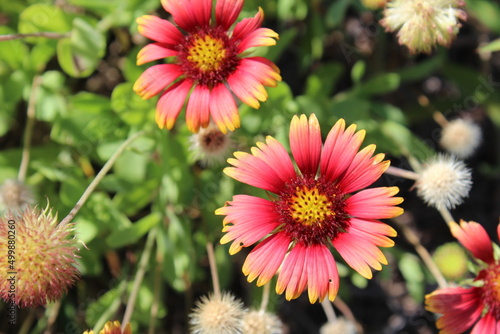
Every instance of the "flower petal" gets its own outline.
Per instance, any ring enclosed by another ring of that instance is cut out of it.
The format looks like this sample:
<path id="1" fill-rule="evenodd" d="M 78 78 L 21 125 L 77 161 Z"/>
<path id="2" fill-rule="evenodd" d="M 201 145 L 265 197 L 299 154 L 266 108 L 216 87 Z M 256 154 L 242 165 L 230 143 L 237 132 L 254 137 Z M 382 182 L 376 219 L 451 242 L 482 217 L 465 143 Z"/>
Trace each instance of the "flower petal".
<path id="1" fill-rule="evenodd" d="M 185 102 L 187 96 L 191 88 L 193 83 L 188 80 L 183 80 L 176 83 L 166 90 L 161 97 L 158 102 L 157 106 L 156 121 L 159 127 L 162 128 L 172 129 L 181 110 Z"/>
<path id="2" fill-rule="evenodd" d="M 322 143 L 320 125 L 315 115 L 311 114 L 309 121 L 305 115 L 301 115 L 300 117 L 294 116 L 291 121 L 289 137 L 291 150 L 296 163 L 303 175 L 310 175 L 315 176 L 318 170 L 321 153 Z"/>
<path id="3" fill-rule="evenodd" d="M 497 330 L 497 321 L 494 316 L 491 312 L 487 312 L 473 328 L 470 334 L 489 334 L 498 333 Z"/>
<path id="4" fill-rule="evenodd" d="M 259 101 L 266 101 L 268 97 L 267 92 L 264 87 L 256 77 L 249 75 L 243 71 L 239 67 L 232 73 L 231 73 L 227 80 L 227 82 L 233 93 L 244 103 L 255 109 L 261 108 Z"/>
<path id="5" fill-rule="evenodd" d="M 243 265 L 242 271 L 247 277 L 247 279 L 250 283 L 258 277 L 257 286 L 261 286 L 267 283 L 276 273 L 279 267 L 282 263 L 291 241 L 282 232 L 269 237 L 256 246 L 248 255 Z"/>
<path id="6" fill-rule="evenodd" d="M 375 149 L 375 145 L 369 145 L 359 152 L 358 152 L 345 172 L 339 181 L 339 186 L 342 191 L 346 193 L 350 193 L 366 187 L 370 185 L 376 181 L 390 165 L 390 161 L 381 161 L 385 158 L 383 154 L 378 154 L 372 157 L 371 157 Z"/>
<path id="7" fill-rule="evenodd" d="M 183 73 L 178 65 L 170 64 L 158 64 L 150 67 L 144 71 L 134 84 L 133 89 L 142 99 L 148 99 L 158 94 L 169 85 L 179 78 Z"/>
<path id="8" fill-rule="evenodd" d="M 209 88 L 203 85 L 197 85 L 193 90 L 189 98 L 186 109 L 186 120 L 187 126 L 190 131 L 194 133 L 198 132 L 200 127 L 207 127 L 210 121 L 210 112 L 209 108 L 210 98 L 210 92 Z"/>
<path id="9" fill-rule="evenodd" d="M 135 19 L 138 24 L 138 31 L 144 36 L 155 41 L 167 44 L 173 45 L 177 45 L 183 41 L 184 37 L 182 33 L 178 29 L 175 25 L 168 21 L 155 16 L 149 15 L 145 15 Z"/>
<path id="10" fill-rule="evenodd" d="M 337 294 L 339 286 L 339 277 L 336 264 L 330 250 L 324 245 L 320 244 L 318 245 L 312 245 L 308 246 L 307 262 L 308 284 L 308 294 L 310 303 L 315 303 L 318 299 L 322 302 L 327 295 L 330 301 L 334 300 Z"/>
<path id="11" fill-rule="evenodd" d="M 267 145 L 263 143 L 257 143 L 258 148 L 252 148 L 252 154 L 241 152 L 234 152 L 235 159 L 228 159 L 228 163 L 234 166 L 223 169 L 225 174 L 241 182 L 278 194 L 283 190 L 285 182 L 296 177 L 291 160 L 282 145 L 273 138 L 268 136 L 266 140 Z"/>
<path id="12" fill-rule="evenodd" d="M 152 43 L 147 45 L 141 49 L 137 56 L 137 65 L 142 65 L 148 62 L 178 55 L 178 52 L 169 48 L 165 44 L 159 43 Z"/>
<path id="13" fill-rule="evenodd" d="M 277 82 L 282 80 L 279 69 L 274 63 L 267 59 L 262 57 L 250 57 L 241 59 L 238 69 L 244 77 L 249 78 L 254 78 L 258 82 L 265 86 L 271 87 L 275 87 L 277 84 Z M 267 94 L 266 97 L 267 100 Z"/>
<path id="14" fill-rule="evenodd" d="M 342 257 L 347 263 L 351 267 L 364 277 L 368 279 L 372 277 L 371 267 L 377 270 L 382 270 L 381 264 L 387 264 L 387 260 L 382 252 L 376 245 L 382 244 L 391 247 L 394 243 L 389 240 L 382 235 L 370 233 L 371 231 L 363 229 L 364 220 L 351 219 L 351 225 L 348 232 L 339 234 L 336 239 L 332 240 L 332 243 Z"/>
<path id="15" fill-rule="evenodd" d="M 490 264 L 494 262 L 493 248 L 491 240 L 486 231 L 481 225 L 476 222 L 466 222 L 462 220 L 459 225 L 454 222 L 449 222 L 452 235 L 459 240 L 459 242 L 471 252 L 474 256 L 476 258 Z"/>
<path id="16" fill-rule="evenodd" d="M 220 84 L 214 87 L 213 87 L 210 93 L 210 113 L 214 122 L 224 134 L 228 131 L 234 131 L 235 129 L 240 127 L 240 120 L 237 106 L 233 97 L 224 84 Z"/>
<path id="17" fill-rule="evenodd" d="M 354 124 L 345 129 L 345 122 L 343 119 L 339 119 L 330 131 L 324 144 L 320 165 L 321 174 L 328 180 L 333 182 L 341 175 L 345 172 L 352 162 L 357 153 L 365 135 L 365 131 L 361 130 L 356 133 L 356 125 Z"/>
<path id="18" fill-rule="evenodd" d="M 225 30 L 229 29 L 232 24 L 234 23 L 241 11 L 245 0 L 218 0 L 216 4 L 216 9 L 215 13 L 216 17 L 216 22 L 217 26 L 221 26 Z"/>
<path id="19" fill-rule="evenodd" d="M 265 46 L 269 46 L 276 45 L 276 39 L 280 38 L 276 32 L 271 29 L 267 28 L 259 28 L 246 35 L 241 41 L 238 46 L 238 53 L 241 53 L 250 48 L 254 47 Z"/>
<path id="20" fill-rule="evenodd" d="M 426 309 L 431 312 L 443 314 L 437 321 L 437 327 L 445 333 L 463 333 L 473 325 L 481 315 L 483 308 L 480 295 L 481 288 L 473 288 L 451 287 L 437 290 L 425 296 Z"/>
<path id="21" fill-rule="evenodd" d="M 353 195 L 346 200 L 346 210 L 351 216 L 360 218 L 379 219 L 393 218 L 402 214 L 404 209 L 394 206 L 402 203 L 403 199 L 402 197 L 391 197 L 399 192 L 399 187 L 380 187 L 378 188 L 372 188 L 363 190 Z"/>
<path id="22" fill-rule="evenodd" d="M 244 195 L 235 195 L 232 201 L 228 201 L 225 206 L 220 208 L 215 211 L 215 215 L 225 215 L 223 222 L 224 227 L 222 232 L 227 232 L 221 239 L 221 245 L 233 240 L 229 252 L 232 255 L 240 251 L 242 247 L 248 247 L 263 238 L 275 229 L 279 224 L 279 217 L 275 210 L 275 204 L 268 200 L 252 196 Z"/>
<path id="23" fill-rule="evenodd" d="M 352 218 L 350 222 L 351 222 L 351 226 L 349 228 L 349 232 L 351 233 L 355 231 L 358 234 L 364 236 L 365 239 L 369 239 L 373 244 L 379 247 L 391 247 L 395 244 L 394 240 L 388 238 L 397 236 L 397 232 L 389 225 L 373 219 L 362 219 Z"/>
<path id="24" fill-rule="evenodd" d="M 259 6 L 259 10 L 253 18 L 247 18 L 243 19 L 235 25 L 231 39 L 235 41 L 241 40 L 246 37 L 246 36 L 260 27 L 261 27 L 264 18 L 264 14 L 263 10 Z"/>
<path id="25" fill-rule="evenodd" d="M 212 0 L 160 0 L 165 10 L 171 14 L 174 20 L 181 28 L 187 32 L 189 32 L 208 26 L 210 21 L 212 8 Z"/>
<path id="26" fill-rule="evenodd" d="M 285 298 L 289 300 L 297 298 L 302 294 L 307 284 L 307 269 L 306 265 L 307 251 L 307 247 L 301 243 L 297 243 L 288 254 L 283 263 L 278 278 L 276 288 L 276 293 L 281 294 L 286 290 Z"/>

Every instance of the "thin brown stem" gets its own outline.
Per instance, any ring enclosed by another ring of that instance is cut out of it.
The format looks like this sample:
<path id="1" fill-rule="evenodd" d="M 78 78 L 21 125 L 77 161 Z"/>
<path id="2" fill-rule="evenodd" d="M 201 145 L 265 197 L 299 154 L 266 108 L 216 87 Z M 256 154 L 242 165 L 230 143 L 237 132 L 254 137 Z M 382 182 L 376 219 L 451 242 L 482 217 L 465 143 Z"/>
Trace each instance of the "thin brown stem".
<path id="1" fill-rule="evenodd" d="M 154 281 L 154 290 L 155 292 L 152 306 L 151 308 L 149 325 L 148 334 L 154 334 L 156 329 L 155 328 L 156 320 L 158 315 L 160 299 L 161 293 L 160 294 L 162 283 L 162 277 L 163 263 L 164 257 L 162 252 L 159 247 L 157 247 L 156 258 L 155 274 Z"/>
<path id="2" fill-rule="evenodd" d="M 418 180 L 419 178 L 419 174 L 415 173 L 415 172 L 395 167 L 391 166 L 390 165 L 384 173 L 412 180 Z"/>
<path id="3" fill-rule="evenodd" d="M 56 39 L 67 38 L 71 36 L 71 32 L 62 33 L 52 32 L 37 32 L 33 33 L 28 33 L 20 34 L 22 33 L 10 34 L 0 35 L 0 42 L 18 39 L 23 39 L 31 37 L 39 37 L 51 39 Z"/>
<path id="4" fill-rule="evenodd" d="M 124 141 L 121 145 L 110 158 L 102 168 L 87 188 L 83 194 L 70 212 L 61 222 L 62 225 L 69 223 L 76 215 L 100 182 L 111 168 L 117 159 L 123 152 L 127 148 L 129 144 L 139 137 L 144 134 L 144 131 L 139 131 Z"/>
<path id="5" fill-rule="evenodd" d="M 270 288 L 271 286 L 270 281 L 263 286 L 263 293 L 260 307 L 260 311 L 265 312 L 266 309 L 269 302 L 270 294 Z"/>
<path id="6" fill-rule="evenodd" d="M 127 306 L 125 312 L 122 322 L 122 331 L 124 330 L 127 323 L 129 323 L 135 306 L 135 301 L 136 301 L 140 286 L 144 277 L 152 251 L 157 230 L 157 228 L 155 227 L 149 231 L 145 246 L 141 258 L 139 262 L 139 266 L 136 274 L 134 280 L 131 292 L 127 302 Z"/>
<path id="7" fill-rule="evenodd" d="M 451 214 L 449 210 L 445 208 L 442 208 L 438 209 L 439 212 L 446 223 L 447 224 L 448 224 L 455 221 Z"/>
<path id="8" fill-rule="evenodd" d="M 358 334 L 359 333 L 363 333 L 363 329 L 359 322 L 357 321 L 348 305 L 338 296 L 337 296 L 333 303 L 337 308 L 345 317 L 348 320 L 356 326 Z"/>
<path id="9" fill-rule="evenodd" d="M 18 176 L 18 181 L 24 183 L 26 176 L 30 158 L 31 140 L 35 121 L 37 93 L 42 82 L 42 77 L 36 74 L 33 79 L 31 90 L 28 103 L 27 114 L 27 121 L 24 133 L 23 140 L 23 148 L 21 162 L 19 169 Z"/>
<path id="10" fill-rule="evenodd" d="M 332 304 L 328 298 L 325 298 L 321 303 L 321 305 L 326 316 L 328 322 L 335 322 L 337 318 L 334 310 Z"/>
<path id="11" fill-rule="evenodd" d="M 431 273 L 435 278 L 440 288 L 446 288 L 448 285 L 446 280 L 441 272 L 433 260 L 430 254 L 425 247 L 423 247 L 414 231 L 409 227 L 405 224 L 401 222 L 397 219 L 393 219 L 398 225 L 403 233 L 404 236 L 410 244 L 412 244 L 420 257 Z"/>
<path id="12" fill-rule="evenodd" d="M 212 279 L 213 285 L 214 295 L 216 299 L 220 299 L 221 297 L 221 292 L 218 274 L 217 269 L 216 261 L 213 244 L 211 242 L 207 242 L 206 246 L 209 262 Z"/>

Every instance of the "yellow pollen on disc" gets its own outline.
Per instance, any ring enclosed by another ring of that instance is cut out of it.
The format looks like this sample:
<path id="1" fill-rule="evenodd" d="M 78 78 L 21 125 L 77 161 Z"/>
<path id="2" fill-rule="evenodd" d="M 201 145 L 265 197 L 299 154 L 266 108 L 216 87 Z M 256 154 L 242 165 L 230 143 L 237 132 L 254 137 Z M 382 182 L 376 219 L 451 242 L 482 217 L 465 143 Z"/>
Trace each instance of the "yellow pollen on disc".
<path id="1" fill-rule="evenodd" d="M 319 192 L 317 188 L 297 187 L 295 194 L 292 198 L 291 211 L 292 218 L 296 221 L 308 226 L 320 223 L 326 218 L 330 216 L 334 216 L 336 213 L 331 211 L 330 202 L 327 196 Z"/>
<path id="2" fill-rule="evenodd" d="M 187 59 L 195 65 L 201 72 L 211 72 L 219 69 L 225 59 L 226 51 L 222 40 L 206 35 L 202 37 L 198 37 L 194 40 L 192 45 L 189 49 Z"/>

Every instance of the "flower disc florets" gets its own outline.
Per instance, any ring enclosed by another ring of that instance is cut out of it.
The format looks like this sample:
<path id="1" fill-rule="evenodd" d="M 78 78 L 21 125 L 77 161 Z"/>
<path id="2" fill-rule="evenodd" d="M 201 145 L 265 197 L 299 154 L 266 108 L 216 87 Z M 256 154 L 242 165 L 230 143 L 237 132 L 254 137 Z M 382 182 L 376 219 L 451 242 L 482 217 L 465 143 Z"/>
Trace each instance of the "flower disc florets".
<path id="1" fill-rule="evenodd" d="M 78 249 L 72 236 L 74 229 L 73 224 L 61 225 L 57 223 L 57 219 L 48 208 L 42 211 L 37 208 L 28 208 L 21 214 L 16 216 L 10 213 L 0 219 L 0 296 L 4 301 L 15 304 L 21 307 L 31 307 L 44 305 L 51 301 L 59 299 L 75 281 L 79 275 L 78 270 L 74 267 Z"/>

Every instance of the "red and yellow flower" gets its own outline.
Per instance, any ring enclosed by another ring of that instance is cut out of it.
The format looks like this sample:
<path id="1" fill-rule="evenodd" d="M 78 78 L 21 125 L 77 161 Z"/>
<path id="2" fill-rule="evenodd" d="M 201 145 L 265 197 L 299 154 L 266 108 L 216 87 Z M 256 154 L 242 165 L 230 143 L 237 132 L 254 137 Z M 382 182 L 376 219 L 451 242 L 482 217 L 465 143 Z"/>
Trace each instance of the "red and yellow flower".
<path id="1" fill-rule="evenodd" d="M 376 146 L 370 145 L 358 151 L 366 133 L 362 130 L 357 132 L 354 124 L 346 129 L 344 120 L 340 120 L 334 125 L 323 145 L 318 121 L 314 114 L 308 118 L 304 115 L 292 119 L 289 138 L 292 154 L 298 168 L 297 172 L 285 148 L 274 138 L 268 136 L 265 143 L 257 143 L 250 153 L 238 152 L 228 161 L 232 166 L 223 171 L 234 179 L 275 194 L 271 200 L 245 195 L 236 195 L 223 207 L 216 210 L 216 214 L 225 216 L 222 243 L 232 242 L 229 252 L 233 254 L 244 248 L 261 241 L 249 254 L 243 266 L 243 272 L 250 282 L 256 279 L 259 286 L 266 284 L 279 270 L 276 292 L 280 294 L 285 292 L 288 300 L 298 297 L 307 287 L 310 303 L 323 299 L 327 296 L 332 301 L 335 297 L 340 286 L 336 263 L 329 248 L 334 247 L 351 267 L 367 279 L 372 277 L 371 267 L 379 271 L 382 264 L 387 264 L 386 258 L 378 247 L 391 247 L 394 243 L 389 237 L 396 236 L 396 231 L 387 224 L 382 223 L 377 219 L 390 218 L 400 215 L 403 210 L 395 206 L 403 201 L 401 197 L 393 197 L 398 191 L 398 187 L 383 187 L 360 190 L 375 182 L 389 165 L 382 154 L 373 155 Z"/>
<path id="2" fill-rule="evenodd" d="M 475 279 L 475 284 L 471 287 L 452 287 L 439 289 L 426 296 L 426 309 L 432 312 L 444 315 L 437 320 L 437 326 L 441 334 L 458 334 L 463 333 L 472 327 L 471 334 L 486 333 L 500 333 L 500 259 L 495 259 L 491 240 L 484 228 L 479 223 L 461 221 L 459 225 L 455 222 L 450 223 L 452 233 L 464 247 L 469 250 L 482 267 Z M 498 225 L 497 232 L 500 240 L 500 225 Z"/>
<path id="3" fill-rule="evenodd" d="M 214 20 L 212 16 L 212 0 L 162 0 L 163 8 L 171 14 L 176 25 L 168 21 L 148 14 L 137 19 L 139 33 L 156 42 L 146 46 L 139 52 L 137 60 L 138 65 L 165 58 L 172 58 L 171 63 L 155 65 L 149 68 L 139 77 L 134 86 L 134 91 L 146 99 L 162 93 L 157 105 L 156 121 L 161 128 L 171 129 L 185 104 L 187 125 L 190 131 L 197 132 L 200 127 L 207 127 L 211 117 L 216 125 L 224 132 L 232 131 L 240 126 L 238 110 L 233 94 L 244 103 L 254 108 L 259 108 L 261 102 L 266 101 L 268 96 L 264 86 L 273 87 L 282 79 L 275 64 L 263 57 L 245 57 L 243 53 L 254 47 L 275 45 L 278 34 L 270 29 L 261 27 L 264 17 L 262 9 L 253 17 L 241 20 L 230 30 L 242 9 L 244 0 L 217 0 L 215 6 Z"/>

